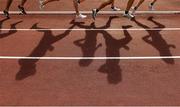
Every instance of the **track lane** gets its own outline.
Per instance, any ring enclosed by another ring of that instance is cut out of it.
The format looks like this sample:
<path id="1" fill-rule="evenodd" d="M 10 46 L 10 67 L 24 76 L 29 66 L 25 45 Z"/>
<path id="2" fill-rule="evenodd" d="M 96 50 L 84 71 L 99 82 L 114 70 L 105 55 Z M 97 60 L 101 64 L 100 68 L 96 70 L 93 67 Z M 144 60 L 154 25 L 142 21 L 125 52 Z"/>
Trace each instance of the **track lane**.
<path id="1" fill-rule="evenodd" d="M 179 76 L 180 62 L 177 58 L 169 61 L 160 59 L 161 60 L 79 60 L 0 60 L 0 78 L 1 82 L 0 87 L 0 104 L 3 105 L 78 105 L 179 105 L 180 96 L 179 95 Z M 124 47 L 116 47 L 115 43 L 115 39 L 123 39 L 125 34 L 121 31 L 116 32 L 112 31 L 108 32 L 102 31 L 98 33 L 96 43 L 92 43 L 95 39 L 87 35 L 93 35 L 97 32 L 82 32 L 72 31 L 60 36 L 60 38 L 56 39 L 56 35 L 63 34 L 63 31 L 52 31 L 53 36 L 47 36 L 43 35 L 43 32 L 31 31 L 20 31 L 16 32 L 11 32 L 12 34 L 0 39 L 0 55 L 44 56 L 83 56 L 83 47 L 79 47 L 84 41 L 77 41 L 87 36 L 86 40 L 91 40 L 84 46 L 91 50 L 84 50 L 84 52 L 92 52 L 91 55 L 95 52 L 94 56 L 135 56 L 150 55 L 159 56 L 161 51 L 156 49 L 163 49 L 164 47 L 155 48 L 154 46 L 149 44 L 141 38 L 151 34 L 146 31 L 128 31 L 132 38 L 127 39 L 126 43 L 120 45 Z M 72 20 L 72 16 L 65 16 L 65 18 L 57 16 L 48 16 L 47 19 L 52 18 L 54 19 L 49 22 L 44 21 L 45 16 L 37 16 L 31 17 L 27 16 L 23 18 L 23 22 L 17 24 L 15 28 L 31 28 L 33 24 L 38 23 L 38 27 L 61 28 L 68 28 L 73 25 L 68 23 Z M 175 49 L 166 47 L 165 49 L 169 49 L 167 54 L 178 55 L 179 51 L 179 40 L 178 36 L 180 33 L 179 31 L 161 31 L 158 35 L 163 42 L 161 43 L 176 45 Z M 162 16 L 154 16 L 154 20 L 168 27 L 179 27 L 178 23 L 179 15 L 175 17 L 167 16 L 162 18 Z M 124 25 L 132 25 L 132 28 L 141 28 L 135 22 L 131 22 L 124 18 L 118 18 L 112 20 L 110 28 L 120 28 Z M 1 28 L 10 28 L 10 24 L 16 23 L 21 21 L 20 16 L 13 16 L 13 18 L 3 23 Z M 138 16 L 137 21 L 150 27 L 157 27 L 153 23 L 147 20 L 148 16 Z M 104 26 L 108 19 L 108 16 L 99 16 L 96 23 L 96 27 Z M 84 26 L 88 27 L 92 23 L 91 19 L 86 19 Z M 93 49 L 96 45 L 93 44 L 100 44 L 97 50 Z M 154 45 L 158 47 L 163 45 Z M 75 28 L 80 28 L 76 26 Z"/>

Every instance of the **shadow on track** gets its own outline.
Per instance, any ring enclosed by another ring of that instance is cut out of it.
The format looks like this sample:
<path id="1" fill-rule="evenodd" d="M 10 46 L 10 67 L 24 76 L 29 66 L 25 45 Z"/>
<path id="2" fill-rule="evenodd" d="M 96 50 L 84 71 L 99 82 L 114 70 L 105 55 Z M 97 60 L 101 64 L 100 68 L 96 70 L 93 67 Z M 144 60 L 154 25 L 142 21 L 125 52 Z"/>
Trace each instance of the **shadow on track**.
<path id="1" fill-rule="evenodd" d="M 9 20 L 10 19 L 6 18 L 0 21 L 0 30 L 1 28 L 2 30 L 2 26 L 5 21 Z M 1 33 L 1 30 L 0 31 Z"/>
<path id="2" fill-rule="evenodd" d="M 97 36 L 98 34 L 102 34 L 105 39 L 106 45 L 106 56 L 109 57 L 120 57 L 120 52 L 118 51 L 122 48 L 126 48 L 124 49 L 129 50 L 129 48 L 127 45 L 132 39 L 132 38 L 129 33 L 126 29 L 127 29 L 133 26 L 127 25 L 129 26 L 123 26 L 124 32 L 125 37 L 121 39 L 118 40 L 112 37 L 107 31 L 103 30 L 93 30 L 95 31 L 85 30 L 86 34 L 85 38 L 78 40 L 74 41 L 74 44 L 82 49 L 83 57 L 94 57 L 95 53 L 95 52 L 98 48 L 102 46 L 102 44 L 97 44 Z M 108 83 L 113 84 L 118 84 L 122 79 L 121 71 L 122 73 L 122 71 L 119 64 L 120 60 L 106 60 L 106 63 L 101 66 L 98 70 L 99 72 L 107 74 L 107 77 Z M 105 26 L 100 27 L 96 27 L 94 21 L 90 26 L 86 25 L 78 24 L 77 26 L 81 28 L 88 29 L 105 29 L 109 28 L 113 19 L 117 18 L 119 18 L 115 16 L 111 16 L 105 25 Z M 83 59 L 79 61 L 79 65 L 83 67 L 85 67 L 89 66 L 92 62 L 94 60 L 90 59 Z"/>
<path id="3" fill-rule="evenodd" d="M 1 30 L 0 31 L 0 39 L 2 39 L 16 33 L 17 32 L 16 27 L 16 25 L 23 22 L 24 21 L 19 21 L 10 25 L 11 26 L 9 31 L 5 32 L 6 33 L 1 33 Z M 0 21 L 0 29 L 2 28 L 2 24 L 9 19 L 7 18 L 6 18 Z M 11 30 L 12 29 L 14 30 Z"/>
<path id="4" fill-rule="evenodd" d="M 50 30 L 40 30 L 37 32 L 43 32 L 44 34 L 38 45 L 36 47 L 31 53 L 29 56 L 30 57 L 43 57 L 46 53 L 48 51 L 53 51 L 54 49 L 54 47 L 52 45 L 56 42 L 60 41 L 61 40 L 67 36 L 68 36 L 71 31 L 72 30 L 67 30 L 63 33 L 58 35 L 53 35 L 52 31 Z M 40 60 L 38 59 L 33 59 L 35 60 L 29 59 L 31 60 L 25 59 L 20 59 L 19 61 L 20 69 L 18 73 L 16 75 L 16 80 L 20 80 L 25 79 L 25 78 L 35 74 L 36 72 L 36 63 Z M 37 26 L 37 23 L 32 26 L 33 29 L 43 29 L 45 28 L 41 28 Z M 68 28 L 69 29 L 71 29 L 75 27 L 75 25 L 73 25 Z"/>
<path id="5" fill-rule="evenodd" d="M 74 44 L 79 47 L 81 48 L 83 55 L 83 57 L 94 57 L 96 50 L 102 46 L 102 44 L 101 43 L 97 44 L 97 36 L 99 33 L 103 33 L 99 30 L 95 30 L 93 31 L 89 30 L 85 30 L 86 35 L 85 38 L 78 40 L 74 41 Z M 84 25 L 80 23 L 76 23 L 76 27 L 77 26 L 84 29 L 106 29 L 110 27 L 111 21 L 115 18 L 119 18 L 115 16 L 111 16 L 105 25 L 105 26 L 100 27 L 96 27 L 94 22 L 93 22 L 89 25 Z M 93 61 L 92 59 L 83 59 L 79 61 L 79 65 L 83 67 L 86 67 L 90 65 Z"/>
<path id="6" fill-rule="evenodd" d="M 175 45 L 170 44 L 169 45 L 160 33 L 161 30 L 153 30 L 155 31 L 149 30 L 145 30 L 150 34 L 142 38 L 145 42 L 151 45 L 156 49 L 159 51 L 160 56 L 172 56 L 170 49 L 171 48 L 176 48 Z M 154 28 L 165 28 L 165 26 L 160 23 L 156 22 L 153 18 L 154 17 L 150 17 L 147 19 L 156 25 L 158 26 Z M 150 29 L 151 28 L 146 25 L 139 22 L 135 19 L 134 18 L 134 22 L 139 26 L 146 29 Z M 174 60 L 175 59 L 162 59 L 165 63 L 169 64 L 173 64 L 175 63 Z"/>
<path id="7" fill-rule="evenodd" d="M 106 47 L 106 57 L 120 57 L 120 49 L 123 48 L 127 50 L 129 50 L 129 47 L 127 45 L 132 39 L 131 35 L 129 33 L 126 29 L 131 28 L 129 27 L 133 27 L 129 25 L 126 26 L 122 26 L 125 37 L 121 39 L 118 40 L 112 37 L 108 32 L 104 31 L 102 31 L 102 33 L 105 39 Z M 120 60 L 118 59 L 107 59 L 105 64 L 100 67 L 98 71 L 103 73 L 107 73 L 107 79 L 110 84 L 118 84 L 120 81 L 121 83 L 122 77 L 121 73 L 122 71 L 119 64 Z"/>

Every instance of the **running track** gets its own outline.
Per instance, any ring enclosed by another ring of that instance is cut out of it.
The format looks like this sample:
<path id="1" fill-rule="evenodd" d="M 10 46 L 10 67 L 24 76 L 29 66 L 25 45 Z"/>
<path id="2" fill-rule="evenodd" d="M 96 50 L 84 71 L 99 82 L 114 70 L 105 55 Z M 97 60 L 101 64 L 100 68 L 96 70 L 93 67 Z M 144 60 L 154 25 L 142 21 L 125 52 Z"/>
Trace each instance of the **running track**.
<path id="1" fill-rule="evenodd" d="M 1 22 L 0 25 L 1 30 L 0 33 L 0 56 L 45 57 L 51 57 L 51 60 L 43 60 L 35 59 L 31 60 L 19 59 L 0 59 L 0 105 L 85 105 L 180 105 L 179 101 L 180 97 L 180 85 L 179 80 L 180 63 L 179 59 L 161 59 L 161 58 L 153 60 L 146 59 L 146 60 L 118 60 L 103 59 L 99 60 L 95 59 L 81 60 L 82 59 L 74 60 L 69 59 L 59 60 L 52 59 L 54 57 L 101 57 L 152 57 L 175 56 L 180 56 L 180 44 L 179 40 L 180 30 L 166 30 L 166 28 L 180 28 L 179 19 L 180 19 L 180 15 L 141 15 L 137 16 L 136 21 L 130 21 L 122 17 L 111 17 L 108 15 L 99 15 L 95 23 L 93 23 L 92 19 L 88 18 L 82 23 L 77 23 L 72 20 L 72 15 L 30 15 L 24 16 L 12 15 L 11 20 L 4 20 L 4 18 L 0 17 Z M 47 30 L 32 31 L 31 29 L 43 29 L 41 28 L 52 29 L 67 29 L 65 30 L 57 30 L 53 31 Z M 103 29 L 105 30 L 86 30 L 78 31 L 69 29 L 93 29 Z M 158 29 L 160 30 L 132 30 L 135 29 Z M 105 29 L 122 29 L 115 31 L 110 31 Z M 32 3 L 26 6 L 28 7 L 32 7 Z M 170 5 L 176 6 L 179 2 Z M 25 31 L 19 29 L 30 29 Z M 49 7 L 50 10 L 55 7 Z M 14 30 L 6 31 L 9 29 L 13 29 Z M 163 4 L 162 0 L 159 4 Z M 56 3 L 49 6 L 56 5 Z M 174 7 L 173 9 L 179 10 Z M 171 6 L 167 8 L 172 8 Z"/>

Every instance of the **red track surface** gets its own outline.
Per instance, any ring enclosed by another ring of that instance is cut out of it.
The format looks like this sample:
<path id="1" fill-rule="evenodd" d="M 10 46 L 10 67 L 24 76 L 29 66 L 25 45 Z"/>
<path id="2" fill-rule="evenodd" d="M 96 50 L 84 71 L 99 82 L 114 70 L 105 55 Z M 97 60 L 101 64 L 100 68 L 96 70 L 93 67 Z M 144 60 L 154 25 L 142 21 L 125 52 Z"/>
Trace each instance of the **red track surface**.
<path id="1" fill-rule="evenodd" d="M 179 98 L 180 100 L 180 77 L 179 79 L 180 61 L 177 59 L 163 60 L 164 59 L 154 60 L 20 60 L 4 60 L 0 59 L 0 105 L 180 105 Z M 118 57 L 129 56 L 162 56 L 166 55 L 171 56 L 179 55 L 180 51 L 180 44 L 179 39 L 180 31 L 128 31 L 123 31 L 51 31 L 46 31 L 42 32 L 38 31 L 14 31 L 12 32 L 0 31 L 0 56 L 36 56 L 40 57 L 49 56 L 114 56 Z M 2 17 L 0 18 L 1 22 L 0 28 L 53 28 L 119 28 L 126 27 L 130 25 L 134 28 L 140 28 L 144 27 L 151 28 L 179 28 L 179 23 L 180 15 L 153 15 L 155 23 L 151 20 L 146 20 L 152 15 L 137 16 L 136 22 L 121 17 L 111 19 L 107 16 L 98 16 L 96 22 L 93 24 L 91 18 L 84 20 L 84 24 L 72 23 L 72 16 L 63 16 L 59 15 L 45 16 L 38 15 L 34 16 L 19 16 L 15 15 L 9 20 L 2 21 Z M 150 40 L 154 40 L 152 44 L 150 44 Z M 85 39 L 82 42 L 81 39 Z"/>
<path id="2" fill-rule="evenodd" d="M 68 0 L 60 0 L 60 2 L 57 2 L 51 3 L 44 8 L 46 10 L 53 10 L 57 11 L 72 10 L 70 11 L 74 10 L 72 1 Z M 156 9 L 159 10 L 180 10 L 179 6 L 180 4 L 179 0 L 160 0 L 157 2 Z M 98 0 L 87 0 L 80 5 L 81 10 L 92 10 L 90 9 L 95 8 L 101 4 L 102 2 Z M 39 10 L 38 1 L 39 0 L 29 0 L 26 5 L 26 9 L 31 11 L 33 10 L 35 11 Z M 123 9 L 125 9 L 127 2 L 127 0 L 116 0 L 116 5 L 122 8 Z M 14 0 L 14 4 L 12 5 L 11 10 L 17 10 L 17 6 L 20 2 L 20 0 Z M 145 2 L 140 9 L 141 10 L 148 10 L 147 7 L 148 4 L 150 0 L 146 0 Z M 6 4 L 6 0 L 1 0 L 0 3 L 0 10 L 3 10 L 5 6 L 4 4 Z M 105 9 L 105 10 L 109 10 L 110 6 Z M 139 0 L 136 0 L 135 4 L 137 1 Z"/>

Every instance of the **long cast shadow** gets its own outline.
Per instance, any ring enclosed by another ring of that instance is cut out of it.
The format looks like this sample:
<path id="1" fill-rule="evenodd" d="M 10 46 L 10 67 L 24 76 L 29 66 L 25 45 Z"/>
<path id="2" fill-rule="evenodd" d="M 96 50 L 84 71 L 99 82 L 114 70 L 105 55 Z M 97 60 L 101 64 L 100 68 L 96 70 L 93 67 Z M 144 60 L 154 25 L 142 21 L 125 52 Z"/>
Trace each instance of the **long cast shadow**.
<path id="1" fill-rule="evenodd" d="M 145 30 L 150 34 L 142 38 L 145 42 L 151 45 L 156 49 L 159 51 L 160 56 L 172 56 L 172 54 L 170 50 L 170 48 L 176 48 L 175 45 L 170 44 L 169 45 L 166 41 L 162 36 L 161 33 L 160 35 L 161 30 Z M 148 20 L 152 22 L 156 25 L 158 26 L 156 27 L 153 28 L 165 28 L 165 25 L 162 24 L 154 20 L 153 17 L 149 17 Z M 134 22 L 139 26 L 146 29 L 150 29 L 151 28 L 146 25 L 139 22 L 135 19 L 134 18 Z M 175 59 L 162 59 L 165 63 L 169 64 L 173 64 L 175 63 L 174 60 Z"/>
<path id="2" fill-rule="evenodd" d="M 83 57 L 94 57 L 96 50 L 102 46 L 102 44 L 101 43 L 97 44 L 97 35 L 102 32 L 99 30 L 92 30 L 94 31 L 89 30 L 85 30 L 86 35 L 85 38 L 80 39 L 75 41 L 74 42 L 75 45 L 81 48 L 83 55 Z M 119 18 L 115 16 L 111 16 L 105 25 L 100 27 L 96 27 L 94 22 L 93 22 L 89 25 L 84 25 L 81 23 L 76 23 L 77 26 L 81 28 L 88 29 L 105 29 L 109 28 L 111 23 L 114 18 Z M 83 59 L 79 61 L 79 65 L 83 67 L 85 67 L 89 66 L 92 62 L 94 60 L 90 59 Z"/>
<path id="3" fill-rule="evenodd" d="M 121 39 L 118 40 L 114 38 L 107 32 L 106 31 L 102 31 L 103 35 L 105 39 L 106 47 L 106 57 L 120 57 L 120 49 L 123 48 L 127 50 L 129 50 L 129 47 L 127 45 L 132 39 L 132 38 L 128 31 L 126 30 L 131 27 L 133 26 L 128 25 L 126 26 L 122 26 L 125 37 Z M 121 69 L 119 64 L 120 60 L 118 59 L 107 59 L 105 64 L 100 67 L 98 71 L 103 73 L 107 73 L 107 79 L 110 84 L 118 84 L 122 79 L 122 74 L 121 76 L 122 69 Z"/>
<path id="4" fill-rule="evenodd" d="M 17 32 L 16 27 L 17 24 L 22 23 L 22 21 L 19 21 L 10 25 L 11 26 L 9 30 L 10 31 L 4 32 L 6 33 L 1 33 L 2 24 L 9 19 L 7 18 L 6 18 L 0 21 L 0 39 L 4 38 L 16 33 Z"/>
<path id="5" fill-rule="evenodd" d="M 47 51 L 53 51 L 54 49 L 53 45 L 54 43 L 59 41 L 61 40 L 70 34 L 71 30 L 71 29 L 75 27 L 75 25 L 73 25 L 69 27 L 68 30 L 67 29 L 64 33 L 57 35 L 53 35 L 52 31 L 50 30 L 39 30 L 39 32 L 43 32 L 44 34 L 41 40 L 34 50 L 33 50 L 29 56 L 30 57 L 41 57 L 45 55 Z M 31 60 L 25 59 L 20 59 L 19 61 L 20 69 L 18 73 L 16 75 L 16 80 L 20 80 L 25 79 L 25 78 L 35 74 L 36 72 L 36 63 L 40 60 L 38 59 Z M 33 29 L 43 29 L 45 28 L 41 28 L 37 26 L 37 23 L 32 26 Z"/>
<path id="6" fill-rule="evenodd" d="M 10 20 L 8 18 L 4 18 L 4 19 L 0 21 L 0 30 L 2 27 L 3 23 L 8 20 Z M 1 30 L 0 31 L 1 33 Z"/>

